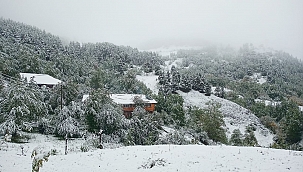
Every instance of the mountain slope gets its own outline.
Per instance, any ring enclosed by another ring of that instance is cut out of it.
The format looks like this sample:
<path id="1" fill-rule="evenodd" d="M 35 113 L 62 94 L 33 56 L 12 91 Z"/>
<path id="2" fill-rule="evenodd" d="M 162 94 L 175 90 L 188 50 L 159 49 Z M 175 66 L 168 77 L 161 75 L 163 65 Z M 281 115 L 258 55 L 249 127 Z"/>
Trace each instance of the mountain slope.
<path id="1" fill-rule="evenodd" d="M 264 146 L 269 147 L 273 140 L 274 135 L 266 128 L 262 125 L 258 117 L 257 117 L 247 109 L 235 103 L 228 100 L 217 97 L 213 95 L 209 96 L 202 94 L 197 91 L 191 91 L 188 93 L 183 93 L 181 90 L 176 92 L 183 97 L 184 101 L 184 107 L 195 106 L 201 108 L 206 108 L 209 101 L 213 101 L 221 104 L 221 108 L 219 109 L 223 114 L 226 127 L 227 131 L 226 133 L 229 139 L 234 129 L 240 129 L 241 133 L 244 134 L 247 126 L 250 125 L 254 126 L 256 130 L 254 132 L 260 146 Z M 157 94 L 157 89 L 158 91 L 157 85 L 158 81 L 156 76 L 152 74 L 146 75 L 137 75 L 137 79 L 144 83 L 149 89 L 153 90 L 153 93 Z M 165 62 L 166 66 L 164 66 L 165 70 L 171 63 L 177 65 L 177 62 L 181 60 L 178 59 L 172 62 L 167 61 Z"/>
<path id="2" fill-rule="evenodd" d="M 213 101 L 221 104 L 220 111 L 222 112 L 227 129 L 227 135 L 230 139 L 231 134 L 234 129 L 240 129 L 241 133 L 245 133 L 246 126 L 252 124 L 257 129 L 254 132 L 260 146 L 269 146 L 272 142 L 273 134 L 266 128 L 262 125 L 257 117 L 248 110 L 244 108 L 239 105 L 228 100 L 217 97 L 213 95 L 209 96 L 202 94 L 197 91 L 192 91 L 188 93 L 184 93 L 180 91 L 177 92 L 183 97 L 185 102 L 184 106 L 195 106 L 201 108 L 206 108 L 209 101 Z"/>

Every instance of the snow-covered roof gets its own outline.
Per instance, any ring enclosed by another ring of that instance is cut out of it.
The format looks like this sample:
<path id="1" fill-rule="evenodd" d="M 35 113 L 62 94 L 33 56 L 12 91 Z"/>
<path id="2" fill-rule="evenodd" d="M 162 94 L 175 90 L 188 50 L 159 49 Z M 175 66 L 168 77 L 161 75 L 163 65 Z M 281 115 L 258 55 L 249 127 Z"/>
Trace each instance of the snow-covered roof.
<path id="1" fill-rule="evenodd" d="M 120 104 L 135 104 L 134 101 L 133 101 L 136 96 L 140 97 L 143 101 L 145 103 L 157 103 L 154 99 L 148 98 L 147 99 L 146 95 L 140 94 L 111 94 L 110 97 L 115 103 Z M 82 102 L 83 102 L 89 97 L 88 93 L 87 95 L 83 95 Z"/>
<path id="2" fill-rule="evenodd" d="M 33 78 L 33 80 L 34 80 L 36 84 L 41 85 L 56 85 L 62 82 L 62 81 L 51 76 L 47 74 L 42 74 L 26 73 L 20 73 L 20 75 L 22 78 L 26 78 L 28 83 L 29 81 L 30 83 L 31 78 Z"/>
<path id="3" fill-rule="evenodd" d="M 154 99 L 150 98 L 147 98 L 146 95 L 140 94 L 111 94 L 110 97 L 115 103 L 120 104 L 135 104 L 134 101 L 133 101 L 136 96 L 140 97 L 143 101 L 145 103 L 157 103 Z"/>

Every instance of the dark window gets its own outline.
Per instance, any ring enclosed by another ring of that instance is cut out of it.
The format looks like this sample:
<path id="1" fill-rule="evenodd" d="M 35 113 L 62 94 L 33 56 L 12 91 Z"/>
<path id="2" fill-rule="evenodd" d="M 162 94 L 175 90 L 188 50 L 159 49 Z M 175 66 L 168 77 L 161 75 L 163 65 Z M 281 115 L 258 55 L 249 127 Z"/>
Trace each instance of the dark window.
<path id="1" fill-rule="evenodd" d="M 151 107 L 151 104 L 150 103 L 146 103 L 145 106 L 146 107 Z"/>

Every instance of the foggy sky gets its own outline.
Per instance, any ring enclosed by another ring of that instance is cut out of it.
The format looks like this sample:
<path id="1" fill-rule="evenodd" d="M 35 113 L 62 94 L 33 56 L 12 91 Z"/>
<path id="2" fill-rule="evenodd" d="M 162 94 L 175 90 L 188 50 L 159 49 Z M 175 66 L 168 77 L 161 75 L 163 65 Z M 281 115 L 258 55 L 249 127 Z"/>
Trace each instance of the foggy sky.
<path id="1" fill-rule="evenodd" d="M 239 46 L 245 43 L 252 43 L 256 46 L 263 44 L 264 46 L 288 52 L 296 57 L 303 59 L 303 0 L 224 0 L 219 1 L 209 0 L 205 1 L 201 0 L 152 0 L 148 1 L 140 0 L 28 0 L 0 0 L 0 16 L 6 19 L 10 19 L 32 25 L 70 41 L 89 42 L 110 42 L 119 45 L 128 45 L 142 49 L 148 49 L 171 45 L 184 45 L 197 46 L 206 42 L 212 42 L 226 45 Z"/>

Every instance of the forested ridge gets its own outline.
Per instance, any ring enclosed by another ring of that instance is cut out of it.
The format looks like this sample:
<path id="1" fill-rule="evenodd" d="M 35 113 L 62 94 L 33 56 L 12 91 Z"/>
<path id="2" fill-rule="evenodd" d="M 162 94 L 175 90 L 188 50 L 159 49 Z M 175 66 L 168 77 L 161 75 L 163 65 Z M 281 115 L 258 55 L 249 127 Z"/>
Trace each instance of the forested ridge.
<path id="1" fill-rule="evenodd" d="M 237 51 L 229 47 L 215 46 L 210 46 L 196 50 L 181 50 L 176 53 L 172 53 L 171 57 L 180 61 L 177 68 L 174 66 L 163 76 L 160 72 L 159 82 L 164 93 L 171 92 L 178 90 L 187 92 L 194 90 L 210 95 L 210 85 L 214 88 L 212 92 L 217 96 L 230 100 L 248 109 L 261 119 L 259 120 L 277 136 L 274 139 L 275 143 L 274 146 L 284 148 L 288 145 L 297 143 L 302 139 L 303 121 L 303 117 L 302 110 L 297 106 L 303 106 L 303 62 L 287 53 L 265 48 L 263 46 L 255 47 L 251 44 L 245 44 Z"/>
<path id="2" fill-rule="evenodd" d="M 262 123 L 276 135 L 273 147 L 282 148 L 302 149 L 298 143 L 302 140 L 303 128 L 303 115 L 298 106 L 303 106 L 303 62 L 282 51 L 261 51 L 262 47 L 255 47 L 250 44 L 244 44 L 239 51 L 226 47 L 208 46 L 199 50 L 181 50 L 169 57 L 173 59 L 182 59 L 181 63 L 166 71 L 162 67 L 166 58 L 161 56 L 154 52 L 143 51 L 127 46 L 119 46 L 109 43 L 87 43 L 71 42 L 65 45 L 60 38 L 35 27 L 4 19 L 0 19 L 0 70 L 1 74 L 0 97 L 0 134 L 10 133 L 17 136 L 18 131 L 37 132 L 45 134 L 54 134 L 59 136 L 80 137 L 84 131 L 93 132 L 103 129 L 109 141 L 121 143 L 126 145 L 171 143 L 180 144 L 201 143 L 205 144 L 222 143 L 236 145 L 257 145 L 251 128 L 247 126 L 247 133 L 234 132 L 230 141 L 225 135 L 223 118 L 218 109 L 220 105 L 210 102 L 207 109 L 201 109 L 194 107 L 187 109 L 183 108 L 184 99 L 175 92 L 179 90 L 186 92 L 195 90 L 208 95 L 212 94 L 232 101 L 250 110 L 259 117 Z M 111 101 L 108 97 L 109 93 L 124 93 L 145 94 L 153 97 L 159 102 L 155 112 L 149 115 L 139 107 L 135 110 L 131 119 L 124 119 L 121 107 Z M 20 72 L 48 74 L 63 81 L 62 86 L 58 86 L 51 89 L 44 87 L 40 88 L 33 83 L 25 83 L 19 75 Z M 152 91 L 141 82 L 136 79 L 136 75 L 154 73 L 159 76 L 159 95 L 152 95 Z M 161 126 L 169 126 L 175 128 L 176 132 L 160 138 Z M 195 139 L 191 141 L 185 140 L 184 133 L 189 133 Z M 83 94 L 90 94 L 90 98 L 86 102 L 81 102 Z M 266 105 L 262 101 L 280 102 L 274 105 Z M 258 79 L 264 79 L 265 83 L 258 83 Z"/>

